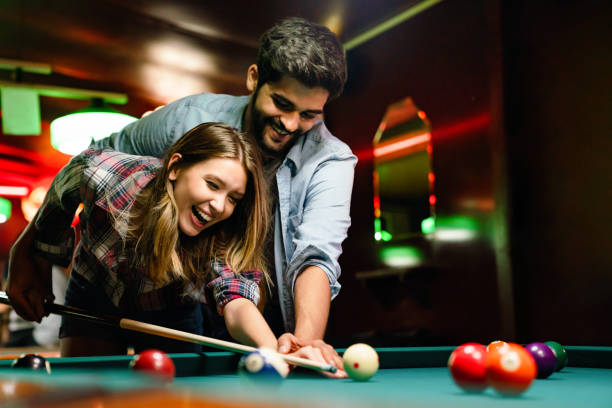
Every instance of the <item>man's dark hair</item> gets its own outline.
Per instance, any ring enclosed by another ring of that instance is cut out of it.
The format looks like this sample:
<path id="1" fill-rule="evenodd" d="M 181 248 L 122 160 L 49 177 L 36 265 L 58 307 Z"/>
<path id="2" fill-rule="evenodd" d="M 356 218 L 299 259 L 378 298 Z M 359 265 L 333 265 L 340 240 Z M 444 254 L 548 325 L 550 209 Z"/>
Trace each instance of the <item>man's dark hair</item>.
<path id="1" fill-rule="evenodd" d="M 287 75 L 310 87 L 323 87 L 329 91 L 329 100 L 334 99 L 341 94 L 347 78 L 346 62 L 344 50 L 337 37 L 327 27 L 298 18 L 286 18 L 265 32 L 260 40 L 260 46 L 257 58 L 258 74 L 258 86 L 271 82 L 275 82 L 281 79 L 283 75 Z"/>

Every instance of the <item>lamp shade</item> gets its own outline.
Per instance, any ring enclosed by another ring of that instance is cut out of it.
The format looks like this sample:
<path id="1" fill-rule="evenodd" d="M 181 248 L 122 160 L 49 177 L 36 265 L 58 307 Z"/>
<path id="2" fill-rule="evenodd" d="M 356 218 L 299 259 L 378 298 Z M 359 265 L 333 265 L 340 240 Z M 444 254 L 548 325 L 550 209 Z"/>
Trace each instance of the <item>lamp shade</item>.
<path id="1" fill-rule="evenodd" d="M 103 104 L 97 106 L 95 104 L 89 107 L 61 117 L 52 121 L 50 127 L 51 139 L 51 143 L 53 147 L 63 153 L 71 155 L 75 155 L 86 149 L 91 142 L 107 137 L 112 133 L 120 130 L 130 123 L 137 120 L 137 118 L 118 112 Z"/>

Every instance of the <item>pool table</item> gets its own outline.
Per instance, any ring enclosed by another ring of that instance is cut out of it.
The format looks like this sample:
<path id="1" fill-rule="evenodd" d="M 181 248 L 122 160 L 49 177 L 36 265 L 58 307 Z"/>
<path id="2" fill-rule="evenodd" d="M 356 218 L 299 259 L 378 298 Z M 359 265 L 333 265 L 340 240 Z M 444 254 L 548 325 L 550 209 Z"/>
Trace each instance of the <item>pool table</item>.
<path id="1" fill-rule="evenodd" d="M 88 407 L 227 407 L 515 407 L 612 407 L 612 347 L 575 347 L 568 346 L 569 366 L 545 379 L 535 380 L 529 389 L 519 397 L 502 397 L 489 388 L 480 394 L 466 394 L 452 382 L 446 367 L 447 360 L 454 347 L 379 348 L 380 370 L 371 380 L 364 382 L 330 379 L 308 370 L 296 370 L 276 388 L 255 384 L 237 375 L 236 370 L 239 355 L 228 352 L 217 352 L 193 354 L 171 354 L 176 366 L 176 377 L 172 383 L 167 385 L 129 370 L 130 356 L 85 357 L 81 358 L 49 358 L 52 368 L 51 375 L 10 368 L 10 361 L 0 361 L 0 406 Z"/>

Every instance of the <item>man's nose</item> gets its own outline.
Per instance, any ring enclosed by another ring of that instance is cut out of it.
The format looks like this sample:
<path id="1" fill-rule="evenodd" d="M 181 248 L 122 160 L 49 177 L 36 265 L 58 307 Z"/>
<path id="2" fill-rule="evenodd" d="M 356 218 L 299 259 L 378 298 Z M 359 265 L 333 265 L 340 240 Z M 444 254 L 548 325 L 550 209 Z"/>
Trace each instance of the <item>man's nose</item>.
<path id="1" fill-rule="evenodd" d="M 281 117 L 281 121 L 286 131 L 293 133 L 298 130 L 300 118 L 299 112 L 295 111 L 296 112 L 290 112 L 284 113 Z"/>

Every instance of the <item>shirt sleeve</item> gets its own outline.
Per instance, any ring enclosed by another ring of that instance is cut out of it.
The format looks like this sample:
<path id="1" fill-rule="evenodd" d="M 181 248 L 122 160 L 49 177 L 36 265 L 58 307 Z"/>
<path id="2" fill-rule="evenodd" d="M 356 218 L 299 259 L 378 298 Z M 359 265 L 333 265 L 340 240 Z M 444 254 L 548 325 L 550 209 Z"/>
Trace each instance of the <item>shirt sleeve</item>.
<path id="1" fill-rule="evenodd" d="M 65 166 L 59 172 L 54 179 L 40 208 L 34 220 L 37 231 L 34 241 L 35 251 L 55 264 L 67 267 L 72 259 L 74 244 L 74 232 L 71 225 L 77 208 L 81 202 L 81 186 L 85 163 L 85 152 L 75 157 Z"/>
<path id="2" fill-rule="evenodd" d="M 298 275 L 308 266 L 318 266 L 324 271 L 329 279 L 332 299 L 339 293 L 340 287 L 338 280 L 341 270 L 338 259 L 342 252 L 342 243 L 345 239 L 351 223 L 350 214 L 350 206 L 356 158 L 351 156 L 345 159 L 329 160 L 321 165 L 310 180 L 304 204 L 304 209 L 301 219 L 289 219 L 289 223 L 295 223 L 295 232 L 293 236 L 293 242 L 295 249 L 288 265 L 285 277 L 292 297 L 294 285 Z"/>
<path id="3" fill-rule="evenodd" d="M 206 286 L 206 295 L 207 303 L 211 306 L 216 303 L 218 313 L 222 316 L 222 311 L 225 305 L 236 298 L 245 298 L 251 301 L 256 305 L 259 303 L 260 296 L 259 285 L 262 275 L 261 271 L 254 270 L 250 271 L 246 271 L 238 274 L 233 271 L 225 264 L 217 260 L 212 261 L 212 269 L 214 278 Z"/>
<path id="4" fill-rule="evenodd" d="M 185 97 L 169 104 L 128 125 L 119 132 L 93 143 L 91 147 L 98 149 L 110 147 L 117 151 L 130 154 L 159 157 L 163 157 L 167 149 L 192 128 L 202 123 L 215 121 L 216 117 L 205 109 L 206 98 L 202 97 L 194 99 L 193 97 Z"/>

